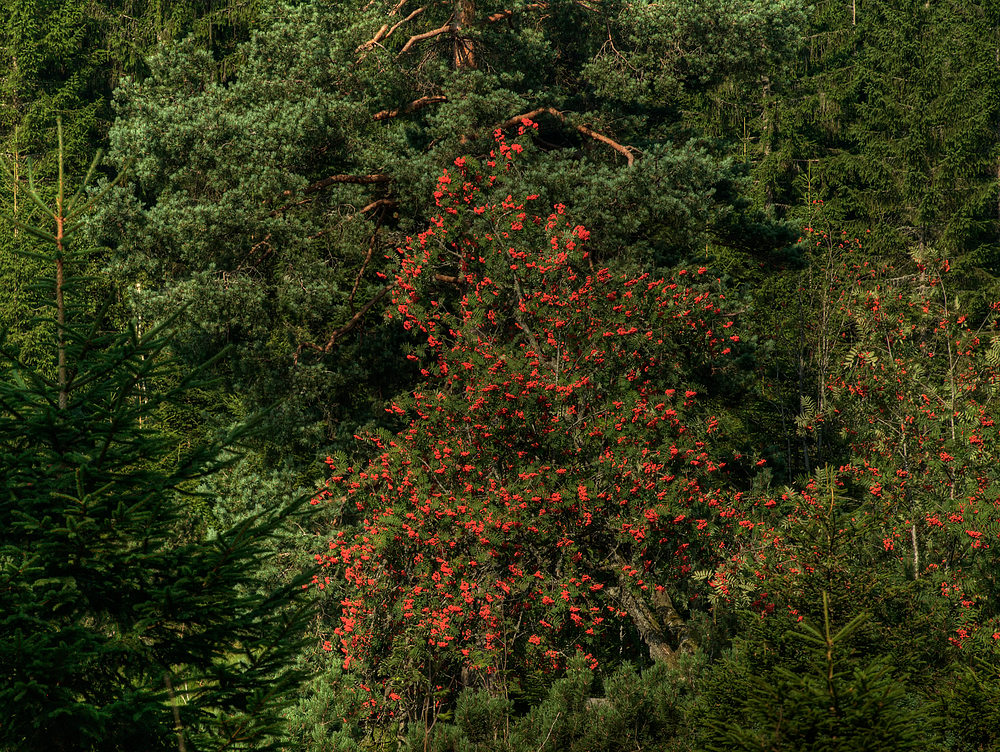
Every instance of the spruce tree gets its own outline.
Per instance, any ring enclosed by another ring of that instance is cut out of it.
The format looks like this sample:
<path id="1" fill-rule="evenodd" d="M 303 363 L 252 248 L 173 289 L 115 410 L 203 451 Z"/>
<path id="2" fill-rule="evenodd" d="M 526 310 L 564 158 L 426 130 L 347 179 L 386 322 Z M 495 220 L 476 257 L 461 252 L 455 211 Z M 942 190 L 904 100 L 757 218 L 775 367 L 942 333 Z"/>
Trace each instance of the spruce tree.
<path id="1" fill-rule="evenodd" d="M 40 158 L 52 134 L 53 110 L 61 113 L 65 123 L 66 165 L 70 172 L 86 170 L 97 123 L 100 98 L 93 86 L 102 53 L 95 24 L 88 14 L 86 4 L 75 0 L 0 0 L 0 129 L 0 151 L 15 175 L 22 178 L 27 158 L 34 156 L 39 174 L 53 176 L 56 169 L 53 159 Z M 37 250 L 38 240 L 0 221 L 0 287 L 5 292 L 0 303 L 0 325 L 8 334 L 8 346 L 17 348 L 22 357 L 35 363 L 41 356 L 43 331 L 30 324 L 34 314 L 27 288 L 40 272 L 40 262 L 17 251 Z M 15 217 L 28 216 L 33 208 L 30 200 L 15 182 L 0 195 L 0 212 Z"/>
<path id="2" fill-rule="evenodd" d="M 713 751 L 754 750 L 798 750 L 802 752 L 852 752 L 856 750 L 890 749 L 894 750 L 933 749 L 933 740 L 928 736 L 927 719 L 918 708 L 908 707 L 904 685 L 894 674 L 897 669 L 885 655 L 865 663 L 851 657 L 845 649 L 851 637 L 868 619 L 867 614 L 859 614 L 837 631 L 832 625 L 827 594 L 823 592 L 823 625 L 817 626 L 804 622 L 788 635 L 808 648 L 808 669 L 793 672 L 784 665 L 777 666 L 772 675 L 750 679 L 751 689 L 740 708 L 724 708 L 724 718 L 715 717 L 708 721 L 704 749 Z"/>
<path id="3" fill-rule="evenodd" d="M 231 450 L 248 429 L 243 426 L 214 441 L 188 446 L 168 439 L 156 417 L 202 379 L 198 368 L 181 372 L 171 353 L 170 321 L 146 333 L 131 325 L 123 332 L 110 331 L 103 316 L 90 314 L 84 301 L 89 283 L 81 274 L 85 253 L 68 245 L 82 217 L 102 196 L 88 198 L 83 186 L 71 199 L 63 189 L 61 147 L 54 209 L 46 206 L 32 184 L 20 186 L 52 229 L 7 219 L 48 248 L 42 260 L 51 271 L 38 285 L 47 295 L 45 329 L 52 333 L 50 364 L 35 369 L 0 347 L 0 676 L 0 706 L 6 711 L 0 727 L 0 750 L 272 749 L 281 743 L 281 715 L 301 677 L 290 665 L 300 648 L 307 606 L 293 602 L 296 582 L 266 593 L 253 581 L 275 534 L 298 505 L 259 513 L 207 540 L 200 532 L 191 499 L 198 496 L 199 484 L 224 467 L 223 450 Z"/>

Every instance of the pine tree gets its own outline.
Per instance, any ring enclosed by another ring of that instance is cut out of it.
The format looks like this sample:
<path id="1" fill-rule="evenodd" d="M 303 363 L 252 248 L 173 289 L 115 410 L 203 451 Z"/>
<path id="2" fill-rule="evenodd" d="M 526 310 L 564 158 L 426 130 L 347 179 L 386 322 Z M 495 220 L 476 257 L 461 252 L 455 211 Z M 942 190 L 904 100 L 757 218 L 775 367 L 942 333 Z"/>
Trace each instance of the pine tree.
<path id="1" fill-rule="evenodd" d="M 89 281 L 80 274 L 86 253 L 68 245 L 82 218 L 103 196 L 88 198 L 83 186 L 71 199 L 64 191 L 61 148 L 55 208 L 48 208 L 31 184 L 20 186 L 55 230 L 6 219 L 48 247 L 42 261 L 52 270 L 38 285 L 48 295 L 46 328 L 54 333 L 48 367 L 31 368 L 6 349 L 0 350 L 0 664 L 1 749 L 38 750 L 272 749 L 281 739 L 280 715 L 302 676 L 290 666 L 301 645 L 306 606 L 294 603 L 295 583 L 264 593 L 253 580 L 272 538 L 298 505 L 256 514 L 206 541 L 190 511 L 200 483 L 223 468 L 222 451 L 232 449 L 249 428 L 244 425 L 213 443 L 189 446 L 172 441 L 158 427 L 157 415 L 200 381 L 199 369 L 184 371 L 171 355 L 170 321 L 147 333 L 131 325 L 123 332 L 109 331 L 104 317 L 91 315 L 82 303 Z"/>
<path id="2" fill-rule="evenodd" d="M 216 60 L 192 43 L 170 46 L 149 60 L 151 76 L 118 89 L 118 121 L 111 131 L 112 160 L 139 154 L 136 181 L 95 225 L 95 238 L 109 248 L 117 275 L 145 281 L 140 306 L 151 316 L 183 301 L 213 335 L 196 341 L 209 353 L 224 340 L 237 345 L 229 382 L 247 406 L 279 399 L 272 430 L 283 448 L 311 458 L 317 444 L 347 448 L 360 425 L 385 422 L 381 402 L 407 386 L 412 370 L 390 356 L 403 348 L 403 337 L 377 319 L 387 293 L 385 260 L 428 220 L 434 176 L 461 155 L 487 158 L 496 128 L 513 134 L 525 114 L 539 122 L 539 145 L 521 160 L 514 192 L 570 205 L 581 222 L 594 229 L 596 258 L 626 255 L 642 264 L 668 266 L 704 251 L 707 235 L 759 248 L 768 244 L 739 231 L 749 222 L 731 204 L 739 178 L 729 161 L 705 149 L 681 123 L 692 92 L 715 85 L 721 75 L 754 77 L 793 44 L 804 17 L 797 0 L 767 0 L 744 12 L 721 2 L 664 4 L 645 10 L 610 3 L 449 3 L 412 9 L 382 0 L 363 7 L 341 0 L 277 5 L 251 42 L 239 48 L 240 65 L 221 81 Z"/>
<path id="3" fill-rule="evenodd" d="M 897 253 L 905 247 L 934 247 L 951 256 L 971 254 L 974 264 L 994 271 L 997 209 L 997 75 L 997 14 L 989 2 L 971 2 L 960 5 L 872 0 L 865 3 L 818 2 L 814 6 L 793 82 L 775 98 L 770 132 L 760 133 L 753 157 L 755 176 L 774 212 L 810 224 L 814 199 L 822 199 L 839 224 L 855 232 L 881 226 L 885 231 L 880 251 Z"/>
<path id="4" fill-rule="evenodd" d="M 480 690 L 466 689 L 459 695 L 453 716 L 432 725 L 416 724 L 410 728 L 405 749 L 435 752 L 517 752 L 526 748 L 543 752 L 664 752 L 685 749 L 683 711 L 689 699 L 690 679 L 699 665 L 696 661 L 688 661 L 680 672 L 660 664 L 641 671 L 627 663 L 601 681 L 579 654 L 570 660 L 564 677 L 554 680 L 542 696 L 533 698 L 522 692 L 516 698 Z"/>

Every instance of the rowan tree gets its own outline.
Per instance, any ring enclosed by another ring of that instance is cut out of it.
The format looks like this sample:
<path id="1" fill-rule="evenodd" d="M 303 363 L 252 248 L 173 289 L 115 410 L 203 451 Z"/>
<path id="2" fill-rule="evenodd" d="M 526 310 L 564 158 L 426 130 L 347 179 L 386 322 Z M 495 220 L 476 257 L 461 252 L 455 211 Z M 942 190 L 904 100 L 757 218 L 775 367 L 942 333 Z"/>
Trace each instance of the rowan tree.
<path id="1" fill-rule="evenodd" d="M 845 283 L 841 303 L 848 315 L 845 338 L 851 339 L 838 372 L 827 382 L 838 417 L 851 445 L 852 457 L 848 467 L 877 526 L 884 555 L 901 561 L 913 578 L 930 577 L 951 602 L 958 632 L 948 636 L 959 645 L 982 625 L 980 637 L 992 642 L 996 613 L 991 605 L 996 592 L 993 550 L 1000 535 L 1000 490 L 990 472 L 996 463 L 995 399 L 1000 365 L 996 308 L 981 292 L 958 290 L 949 260 L 937 254 L 916 252 L 909 262 L 899 266 L 864 260 L 855 253 L 844 254 Z"/>
<path id="2" fill-rule="evenodd" d="M 389 410 L 410 420 L 401 433 L 370 436 L 378 455 L 369 463 L 351 470 L 345 457 L 328 460 L 335 472 L 329 487 L 315 502 L 335 504 L 344 522 L 357 520 L 357 533 L 342 528 L 319 560 L 327 570 L 315 583 L 340 598 L 341 614 L 327 645 L 364 676 L 379 710 L 401 709 L 410 720 L 434 716 L 438 694 L 515 668 L 553 669 L 581 650 L 595 667 L 608 650 L 605 636 L 624 630 L 644 651 L 628 655 L 676 664 L 678 654 L 694 649 L 696 638 L 685 620 L 700 607 L 693 571 L 737 555 L 739 533 L 755 526 L 743 516 L 744 497 L 724 491 L 727 465 L 742 458 L 722 458 L 712 450 L 720 419 L 699 408 L 699 393 L 711 388 L 714 371 L 724 369 L 740 339 L 725 312 L 725 299 L 705 268 L 680 269 L 671 278 L 600 268 L 588 256 L 589 233 L 558 204 L 546 214 L 531 195 L 515 200 L 503 181 L 522 146 L 496 131 L 496 146 L 482 165 L 460 157 L 439 179 L 435 198 L 440 214 L 401 250 L 389 314 L 422 341 L 408 356 L 420 366 L 425 381 L 409 397 L 395 400 Z"/>

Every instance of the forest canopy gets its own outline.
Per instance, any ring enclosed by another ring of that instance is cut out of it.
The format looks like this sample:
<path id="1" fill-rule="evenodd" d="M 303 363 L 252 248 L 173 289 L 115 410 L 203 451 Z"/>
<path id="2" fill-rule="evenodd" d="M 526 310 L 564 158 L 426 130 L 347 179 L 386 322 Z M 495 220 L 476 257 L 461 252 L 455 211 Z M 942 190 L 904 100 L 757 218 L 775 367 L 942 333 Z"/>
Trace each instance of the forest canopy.
<path id="1" fill-rule="evenodd" d="M 1000 745 L 1000 564 L 991 554 L 1000 543 L 1000 284 L 1000 15 L 991 3 L 674 0 L 317 0 L 208 3 L 200 0 L 0 0 L 0 552 L 0 750 L 366 750 L 990 750 Z"/>

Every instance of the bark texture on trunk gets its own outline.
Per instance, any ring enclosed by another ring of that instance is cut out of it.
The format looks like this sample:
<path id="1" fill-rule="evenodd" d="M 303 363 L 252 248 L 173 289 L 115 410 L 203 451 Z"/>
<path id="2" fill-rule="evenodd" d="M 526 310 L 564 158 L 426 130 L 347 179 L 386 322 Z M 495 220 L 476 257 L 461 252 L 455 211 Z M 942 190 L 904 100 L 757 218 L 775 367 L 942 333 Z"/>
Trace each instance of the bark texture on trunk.
<path id="1" fill-rule="evenodd" d="M 617 585 L 609 592 L 620 601 L 622 609 L 628 613 L 641 638 L 648 648 L 650 659 L 656 663 L 662 662 L 672 666 L 676 666 L 680 655 L 693 652 L 697 645 L 690 632 L 686 623 L 674 606 L 670 597 L 666 590 L 652 590 L 652 605 L 648 604 L 644 598 L 632 591 L 627 577 L 623 572 L 620 565 L 614 569 Z"/>

